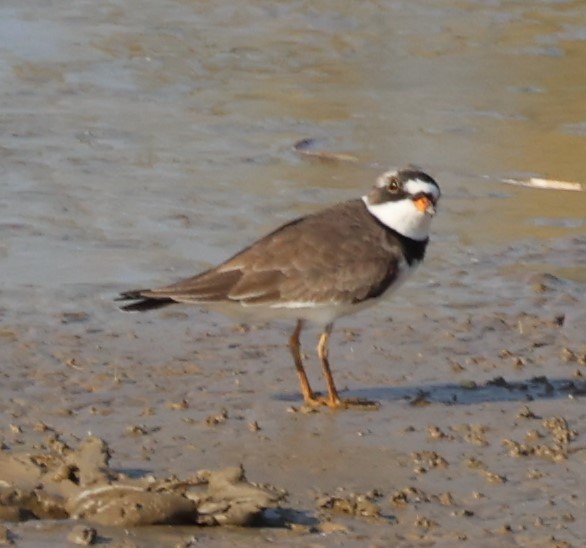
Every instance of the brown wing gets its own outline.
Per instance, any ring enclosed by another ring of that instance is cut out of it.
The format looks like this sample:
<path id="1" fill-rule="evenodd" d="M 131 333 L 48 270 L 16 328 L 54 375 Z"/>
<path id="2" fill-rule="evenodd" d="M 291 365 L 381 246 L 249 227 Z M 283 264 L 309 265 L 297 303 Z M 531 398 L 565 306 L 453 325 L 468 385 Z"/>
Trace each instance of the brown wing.
<path id="1" fill-rule="evenodd" d="M 279 302 L 340 301 L 360 302 L 380 295 L 397 276 L 401 251 L 399 242 L 382 226 L 372 218 L 361 200 L 352 200 L 288 223 L 240 252 L 217 267 L 198 275 L 158 289 L 126 293 L 126 298 L 140 298 L 186 302 L 199 302 L 236 301 L 245 304 L 258 304 Z"/>

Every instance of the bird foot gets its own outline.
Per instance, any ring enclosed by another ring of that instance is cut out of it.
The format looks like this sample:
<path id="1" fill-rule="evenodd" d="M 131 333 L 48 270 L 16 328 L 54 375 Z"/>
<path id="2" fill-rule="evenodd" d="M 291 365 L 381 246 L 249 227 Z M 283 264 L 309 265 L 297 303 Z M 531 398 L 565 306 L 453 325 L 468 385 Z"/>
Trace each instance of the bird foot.
<path id="1" fill-rule="evenodd" d="M 334 398 L 324 396 L 322 397 L 315 397 L 305 400 L 305 405 L 312 409 L 325 406 L 331 409 L 348 410 L 348 409 L 361 410 L 367 410 L 371 411 L 380 409 L 380 403 L 378 402 L 362 398 L 347 398 L 343 399 L 338 397 Z"/>

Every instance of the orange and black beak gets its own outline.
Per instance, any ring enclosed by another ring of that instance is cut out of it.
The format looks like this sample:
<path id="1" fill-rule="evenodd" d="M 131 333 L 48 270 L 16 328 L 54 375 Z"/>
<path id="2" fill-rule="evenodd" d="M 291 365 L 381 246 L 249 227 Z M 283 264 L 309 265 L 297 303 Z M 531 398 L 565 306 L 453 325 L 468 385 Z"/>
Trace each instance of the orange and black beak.
<path id="1" fill-rule="evenodd" d="M 425 194 L 420 194 L 413 199 L 414 203 L 418 211 L 432 215 L 436 213 L 434 200 L 429 196 Z"/>

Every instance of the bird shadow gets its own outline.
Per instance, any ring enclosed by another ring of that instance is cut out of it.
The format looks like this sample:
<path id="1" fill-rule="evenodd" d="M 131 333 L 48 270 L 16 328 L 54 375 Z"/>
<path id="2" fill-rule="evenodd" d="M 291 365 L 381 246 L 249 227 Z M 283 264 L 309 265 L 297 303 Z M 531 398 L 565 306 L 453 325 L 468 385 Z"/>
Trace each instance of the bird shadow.
<path id="1" fill-rule="evenodd" d="M 379 386 L 341 391 L 340 395 L 345 398 L 354 398 L 359 400 L 384 401 L 405 401 L 414 406 L 424 406 L 428 404 L 461 405 L 474 405 L 491 402 L 509 402 L 530 401 L 546 399 L 561 399 L 570 397 L 574 398 L 586 396 L 586 381 L 580 381 L 569 378 L 549 378 L 545 376 L 536 376 L 526 380 L 516 381 L 508 381 L 502 377 L 497 377 L 481 383 L 474 381 L 464 381 L 460 383 L 439 383 L 414 386 Z M 275 398 L 284 401 L 301 401 L 300 394 L 278 394 Z"/>

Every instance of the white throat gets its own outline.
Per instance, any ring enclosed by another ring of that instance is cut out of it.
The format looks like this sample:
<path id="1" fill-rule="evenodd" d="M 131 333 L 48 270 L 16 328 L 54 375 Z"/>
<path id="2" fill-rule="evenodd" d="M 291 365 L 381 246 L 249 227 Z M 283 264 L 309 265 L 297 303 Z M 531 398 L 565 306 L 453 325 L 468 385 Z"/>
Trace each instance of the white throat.
<path id="1" fill-rule="evenodd" d="M 375 204 L 369 203 L 368 196 L 363 196 L 362 199 L 370 213 L 386 226 L 409 238 L 419 241 L 426 240 L 429 236 L 432 217 L 429 213 L 419 211 L 411 199 L 400 200 L 395 202 L 389 201 L 383 203 Z"/>

